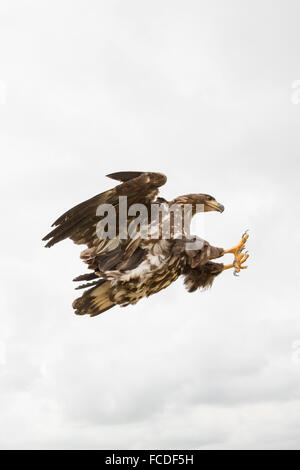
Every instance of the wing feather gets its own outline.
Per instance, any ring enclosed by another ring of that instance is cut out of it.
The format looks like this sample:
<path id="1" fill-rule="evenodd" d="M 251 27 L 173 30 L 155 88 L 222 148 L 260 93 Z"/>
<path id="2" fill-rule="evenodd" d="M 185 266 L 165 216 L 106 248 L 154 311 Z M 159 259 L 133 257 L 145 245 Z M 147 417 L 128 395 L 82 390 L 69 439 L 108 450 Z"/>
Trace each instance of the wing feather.
<path id="1" fill-rule="evenodd" d="M 97 208 L 101 204 L 111 204 L 115 207 L 118 218 L 118 208 L 119 196 L 128 196 L 128 206 L 135 203 L 150 204 L 154 199 L 158 193 L 158 188 L 166 183 L 166 176 L 159 173 L 143 172 L 120 172 L 108 175 L 111 178 L 123 182 L 114 188 L 103 193 L 97 195 L 77 205 L 60 216 L 51 226 L 56 227 L 42 239 L 47 242 L 46 247 L 50 247 L 59 242 L 67 238 L 71 239 L 77 244 L 82 244 L 86 245 L 90 248 L 100 243 L 96 232 L 96 227 L 101 218 L 96 215 Z M 105 250 L 105 242 L 103 248 Z"/>

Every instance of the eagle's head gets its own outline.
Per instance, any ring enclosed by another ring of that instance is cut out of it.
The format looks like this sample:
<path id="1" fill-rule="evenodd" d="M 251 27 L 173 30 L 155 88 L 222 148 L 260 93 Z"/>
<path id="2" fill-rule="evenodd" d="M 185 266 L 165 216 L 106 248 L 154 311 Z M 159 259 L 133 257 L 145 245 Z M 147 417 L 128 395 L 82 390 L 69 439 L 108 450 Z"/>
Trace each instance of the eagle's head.
<path id="1" fill-rule="evenodd" d="M 196 208 L 202 205 L 203 210 L 204 212 L 213 211 L 223 212 L 225 208 L 223 205 L 217 202 L 215 198 L 207 194 L 187 194 L 189 195 L 180 196 L 176 198 L 172 201 L 172 204 L 176 204 L 180 205 L 189 204 L 193 206 L 193 213 L 196 213 Z"/>

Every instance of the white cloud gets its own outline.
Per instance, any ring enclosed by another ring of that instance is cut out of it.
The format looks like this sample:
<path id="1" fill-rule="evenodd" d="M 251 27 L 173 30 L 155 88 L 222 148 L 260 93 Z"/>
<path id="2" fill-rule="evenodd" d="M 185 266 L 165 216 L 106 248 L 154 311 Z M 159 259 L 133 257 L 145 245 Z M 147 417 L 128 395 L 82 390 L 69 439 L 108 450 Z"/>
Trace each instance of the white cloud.
<path id="1" fill-rule="evenodd" d="M 299 5 L 292 1 L 287 7 L 278 1 L 244 2 L 190 2 L 189 7 L 182 1 L 144 3 L 136 1 L 122 2 L 49 2 L 47 8 L 36 2 L 2 2 L 0 15 L 6 25 L 1 31 L 0 76 L 9 91 L 9 100 L 0 108 L 1 202 L 1 296 L 0 339 L 5 351 L 5 361 L 0 351 L 0 447 L 10 448 L 299 448 L 299 368 L 294 359 L 292 345 L 300 338 L 297 253 L 300 228 L 298 214 L 299 137 L 299 107 L 290 104 L 291 84 L 298 75 Z M 230 247 L 247 227 L 251 230 L 249 268 L 237 279 L 225 272 L 209 292 L 188 294 L 179 281 L 166 290 L 127 309 L 116 308 L 95 319 L 74 317 L 71 306 L 74 294 L 71 278 L 86 271 L 78 256 L 81 249 L 69 242 L 45 251 L 40 241 L 54 219 L 67 208 L 111 186 L 104 174 L 127 169 L 164 171 L 169 180 L 161 195 L 168 198 L 191 192 L 211 192 L 226 208 L 225 214 L 207 214 L 204 237 L 218 246 Z"/>

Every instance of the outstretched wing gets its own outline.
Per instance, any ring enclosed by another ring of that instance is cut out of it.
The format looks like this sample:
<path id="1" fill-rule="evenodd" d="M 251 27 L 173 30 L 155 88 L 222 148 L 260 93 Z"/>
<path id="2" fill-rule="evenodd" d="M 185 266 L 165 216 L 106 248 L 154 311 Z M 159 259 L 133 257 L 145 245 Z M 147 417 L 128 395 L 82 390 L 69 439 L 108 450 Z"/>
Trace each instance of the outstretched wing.
<path id="1" fill-rule="evenodd" d="M 101 204 L 111 204 L 115 207 L 117 219 L 118 219 L 119 201 L 119 196 L 127 196 L 128 207 L 132 204 L 137 203 L 148 205 L 154 200 L 159 191 L 158 188 L 164 184 L 167 179 L 165 175 L 159 173 L 143 172 L 120 172 L 107 175 L 109 178 L 123 182 L 114 188 L 103 193 L 97 195 L 81 203 L 69 210 L 60 217 L 52 224 L 55 228 L 42 239 L 47 242 L 46 247 L 50 247 L 64 239 L 69 238 L 77 244 L 83 244 L 90 248 L 99 245 L 100 241 L 96 232 L 96 226 L 102 217 L 96 215 L 97 208 Z M 112 239 L 106 242 L 112 242 Z"/>

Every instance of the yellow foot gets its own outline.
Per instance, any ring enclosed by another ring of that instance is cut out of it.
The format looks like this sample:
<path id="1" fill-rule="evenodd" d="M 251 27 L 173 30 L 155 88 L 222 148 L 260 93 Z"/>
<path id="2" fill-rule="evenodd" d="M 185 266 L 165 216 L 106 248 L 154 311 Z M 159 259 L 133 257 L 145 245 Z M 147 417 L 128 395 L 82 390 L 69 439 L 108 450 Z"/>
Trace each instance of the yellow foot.
<path id="1" fill-rule="evenodd" d="M 248 233 L 245 233 L 242 237 L 241 241 L 235 246 L 232 248 L 223 252 L 225 253 L 223 254 L 230 253 L 234 254 L 234 258 L 235 258 L 233 263 L 228 265 L 225 265 L 223 269 L 225 270 L 227 269 L 234 268 L 235 270 L 234 275 L 237 275 L 240 271 L 242 269 L 246 269 L 247 267 L 248 266 L 243 266 L 244 262 L 248 259 L 249 255 L 246 253 L 242 253 L 245 248 L 245 244 L 247 240 L 249 237 Z"/>

